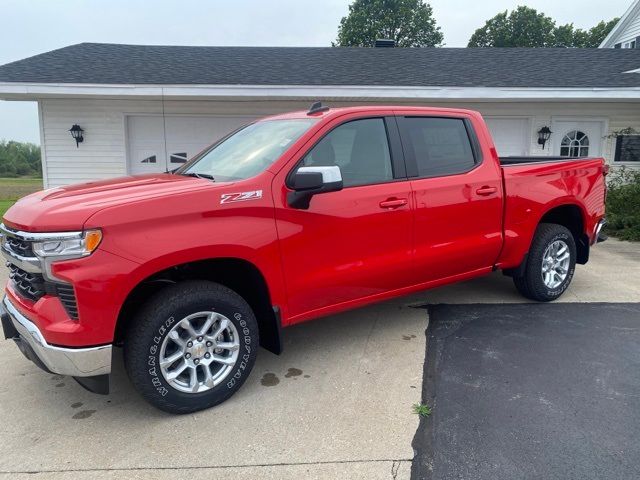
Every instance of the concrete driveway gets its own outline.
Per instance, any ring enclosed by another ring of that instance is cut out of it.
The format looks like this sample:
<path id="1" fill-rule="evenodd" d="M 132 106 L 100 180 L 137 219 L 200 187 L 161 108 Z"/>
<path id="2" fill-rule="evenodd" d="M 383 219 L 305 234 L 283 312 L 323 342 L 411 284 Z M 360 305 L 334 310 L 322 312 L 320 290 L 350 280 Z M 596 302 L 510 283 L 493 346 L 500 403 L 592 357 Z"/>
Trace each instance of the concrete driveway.
<path id="1" fill-rule="evenodd" d="M 119 364 L 115 368 L 112 395 L 100 396 L 86 392 L 71 379 L 46 374 L 24 359 L 12 342 L 0 342 L 0 357 L 5 379 L 0 386 L 0 437 L 3 448 L 0 457 L 0 475 L 9 478 L 76 478 L 82 471 L 83 478 L 173 478 L 187 473 L 215 478 L 409 478 L 414 453 L 411 444 L 419 422 L 410 407 L 421 397 L 427 311 L 410 305 L 445 303 L 523 303 L 509 280 L 497 272 L 489 277 L 414 295 L 286 329 L 286 351 L 278 357 L 261 350 L 253 373 L 236 397 L 216 408 L 188 416 L 171 416 L 157 411 L 138 398 Z M 563 298 L 563 302 L 640 302 L 640 245 L 611 240 L 594 248 L 590 264 L 578 267 L 573 284 Z M 6 270 L 0 269 L 0 277 L 6 277 Z"/>

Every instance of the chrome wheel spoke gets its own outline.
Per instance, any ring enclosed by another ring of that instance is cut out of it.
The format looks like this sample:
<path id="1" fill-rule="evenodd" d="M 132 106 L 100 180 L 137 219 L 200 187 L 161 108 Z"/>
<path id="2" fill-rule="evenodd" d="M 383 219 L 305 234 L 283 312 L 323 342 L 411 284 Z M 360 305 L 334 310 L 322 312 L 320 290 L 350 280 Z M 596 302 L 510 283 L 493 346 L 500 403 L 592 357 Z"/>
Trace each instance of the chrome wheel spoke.
<path id="1" fill-rule="evenodd" d="M 194 393 L 198 392 L 200 386 L 197 377 L 197 367 L 193 366 L 195 367 L 190 367 L 190 374 L 189 387 L 191 388 L 191 392 Z"/>
<path id="2" fill-rule="evenodd" d="M 169 337 L 172 340 L 183 349 L 186 347 L 186 343 L 180 336 L 176 330 L 175 329 L 170 332 Z"/>
<path id="3" fill-rule="evenodd" d="M 212 355 L 211 358 L 213 362 L 221 363 L 225 365 L 234 365 L 236 360 L 232 357 L 225 357 L 218 355 Z"/>
<path id="4" fill-rule="evenodd" d="M 173 381 L 183 373 L 185 369 L 187 369 L 189 365 L 186 361 L 184 361 L 177 367 L 169 371 L 166 377 L 168 381 Z"/>
<path id="5" fill-rule="evenodd" d="M 212 388 L 214 385 L 214 379 L 211 373 L 209 365 L 204 365 L 203 368 L 205 376 L 204 383 L 204 385 L 208 387 L 208 388 Z"/>
<path id="6" fill-rule="evenodd" d="M 239 349 L 239 344 L 235 342 L 217 342 L 215 347 L 225 350 L 234 351 Z"/>
<path id="7" fill-rule="evenodd" d="M 189 333 L 190 336 L 193 337 L 197 336 L 197 332 L 196 332 L 191 324 L 190 320 L 188 319 L 189 318 L 185 319 L 180 322 L 180 326 Z"/>
<path id="8" fill-rule="evenodd" d="M 160 365 L 164 367 L 165 366 L 167 367 L 171 365 L 184 356 L 184 353 L 180 350 L 167 357 L 160 360 Z"/>
<path id="9" fill-rule="evenodd" d="M 223 317 L 220 321 L 217 329 L 212 333 L 211 338 L 211 339 L 215 341 L 228 327 L 230 323 L 230 321 L 225 317 Z"/>
<path id="10" fill-rule="evenodd" d="M 202 326 L 198 331 L 199 335 L 205 335 L 208 330 L 210 329 L 217 317 L 217 315 L 215 312 L 211 312 Z"/>

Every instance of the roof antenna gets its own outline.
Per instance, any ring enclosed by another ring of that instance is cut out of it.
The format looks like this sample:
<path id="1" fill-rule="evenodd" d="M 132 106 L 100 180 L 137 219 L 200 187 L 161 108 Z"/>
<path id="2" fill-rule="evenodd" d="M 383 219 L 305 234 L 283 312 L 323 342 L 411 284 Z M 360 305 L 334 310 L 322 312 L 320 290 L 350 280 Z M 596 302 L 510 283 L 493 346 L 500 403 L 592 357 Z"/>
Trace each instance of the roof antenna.
<path id="1" fill-rule="evenodd" d="M 319 101 L 312 104 L 308 112 L 307 111 L 307 115 L 312 115 L 318 113 L 324 112 L 329 110 L 331 108 L 328 106 L 323 106 L 321 102 Z"/>

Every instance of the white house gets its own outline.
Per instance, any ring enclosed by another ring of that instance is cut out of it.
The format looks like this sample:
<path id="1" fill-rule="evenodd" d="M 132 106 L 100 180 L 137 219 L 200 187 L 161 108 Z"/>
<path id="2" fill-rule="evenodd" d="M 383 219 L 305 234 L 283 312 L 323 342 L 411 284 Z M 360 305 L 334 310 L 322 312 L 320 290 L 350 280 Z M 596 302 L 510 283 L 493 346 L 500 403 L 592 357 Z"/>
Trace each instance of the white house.
<path id="1" fill-rule="evenodd" d="M 640 48 L 640 0 L 635 0 L 624 14 L 606 38 L 601 43 L 600 48 Z"/>
<path id="2" fill-rule="evenodd" d="M 616 134 L 629 128 L 640 129 L 640 49 L 588 49 L 322 48 L 141 46 L 105 44 L 78 44 L 0 66 L 0 99 L 38 102 L 45 185 L 49 187 L 116 176 L 173 169 L 213 141 L 242 124 L 268 114 L 306 108 L 317 99 L 331 106 L 365 104 L 403 104 L 465 107 L 478 110 L 486 116 L 500 155 L 601 155 L 614 164 L 640 165 L 640 136 Z M 538 143 L 538 131 L 546 125 L 553 133 L 544 147 Z M 77 145 L 69 131 L 74 124 L 83 128 L 83 142 Z"/>

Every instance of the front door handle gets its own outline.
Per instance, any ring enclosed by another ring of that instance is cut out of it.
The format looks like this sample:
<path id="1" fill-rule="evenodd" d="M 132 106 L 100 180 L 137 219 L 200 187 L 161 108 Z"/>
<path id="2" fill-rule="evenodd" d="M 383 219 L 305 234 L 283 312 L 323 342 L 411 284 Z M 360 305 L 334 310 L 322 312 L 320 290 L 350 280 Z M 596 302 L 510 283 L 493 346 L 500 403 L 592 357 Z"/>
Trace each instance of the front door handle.
<path id="1" fill-rule="evenodd" d="M 384 209 L 394 209 L 402 207 L 408 204 L 408 200 L 404 198 L 390 198 L 386 200 L 379 203 L 380 207 Z"/>
<path id="2" fill-rule="evenodd" d="M 495 187 L 488 186 L 484 186 L 477 189 L 476 192 L 479 195 L 486 196 L 491 195 L 497 192 L 497 188 Z"/>

